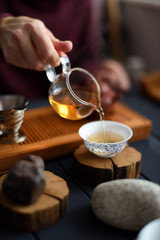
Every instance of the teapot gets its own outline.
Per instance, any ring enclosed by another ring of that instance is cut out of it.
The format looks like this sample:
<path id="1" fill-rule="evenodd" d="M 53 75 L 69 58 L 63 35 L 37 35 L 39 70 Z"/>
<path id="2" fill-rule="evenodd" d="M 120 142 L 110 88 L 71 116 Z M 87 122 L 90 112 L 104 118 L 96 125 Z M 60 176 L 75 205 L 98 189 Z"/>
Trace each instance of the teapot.
<path id="1" fill-rule="evenodd" d="M 67 119 L 74 120 L 79 120 L 88 117 L 95 109 L 100 115 L 102 119 L 104 114 L 101 106 L 100 89 L 98 82 L 92 74 L 86 70 L 82 68 L 77 67 L 75 68 L 71 68 L 70 60 L 67 55 L 63 53 L 60 57 L 60 61 L 62 65 L 62 73 L 56 74 L 55 68 L 47 64 L 46 70 L 46 74 L 48 79 L 51 83 L 49 89 L 49 101 L 54 110 L 62 117 Z"/>

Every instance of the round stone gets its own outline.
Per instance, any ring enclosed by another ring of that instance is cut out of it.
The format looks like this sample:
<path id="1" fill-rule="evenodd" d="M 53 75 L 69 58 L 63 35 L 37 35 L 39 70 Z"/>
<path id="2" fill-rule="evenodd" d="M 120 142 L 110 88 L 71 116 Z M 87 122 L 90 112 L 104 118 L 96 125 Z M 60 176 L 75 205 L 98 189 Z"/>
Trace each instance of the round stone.
<path id="1" fill-rule="evenodd" d="M 94 214 L 102 221 L 107 224 L 123 229 L 135 231 L 139 231 L 144 225 L 153 220 L 160 217 L 160 185 L 145 180 L 135 179 L 121 179 L 119 180 L 115 180 L 108 182 L 103 183 L 98 185 L 94 190 L 92 195 L 91 204 Z"/>

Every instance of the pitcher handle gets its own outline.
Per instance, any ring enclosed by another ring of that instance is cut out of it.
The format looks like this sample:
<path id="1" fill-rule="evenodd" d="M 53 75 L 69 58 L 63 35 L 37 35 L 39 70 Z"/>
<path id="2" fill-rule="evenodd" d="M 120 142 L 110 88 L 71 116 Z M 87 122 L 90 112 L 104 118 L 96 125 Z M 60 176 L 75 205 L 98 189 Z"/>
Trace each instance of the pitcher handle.
<path id="1" fill-rule="evenodd" d="M 61 52 L 60 55 L 60 59 L 62 66 L 62 73 L 64 74 L 68 74 L 70 72 L 71 66 L 70 61 L 68 57 L 65 53 Z"/>
<path id="2" fill-rule="evenodd" d="M 71 66 L 70 61 L 68 57 L 65 53 L 61 52 L 60 55 L 60 61 L 62 65 L 62 74 L 65 75 L 69 73 L 70 71 Z M 47 77 L 50 82 L 53 82 L 57 76 L 55 69 L 55 68 L 47 63 L 46 68 L 46 73 Z"/>

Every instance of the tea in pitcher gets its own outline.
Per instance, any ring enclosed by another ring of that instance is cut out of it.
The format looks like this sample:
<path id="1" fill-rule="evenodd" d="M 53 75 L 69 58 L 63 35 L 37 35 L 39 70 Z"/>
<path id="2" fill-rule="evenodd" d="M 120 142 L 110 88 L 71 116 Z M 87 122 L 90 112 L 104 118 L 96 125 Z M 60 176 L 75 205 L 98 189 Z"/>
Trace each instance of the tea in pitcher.
<path id="1" fill-rule="evenodd" d="M 63 90 L 53 97 L 52 96 L 51 94 L 49 97 L 49 101 L 54 110 L 62 117 L 67 119 L 74 120 L 78 120 L 86 117 L 90 115 L 95 109 L 93 109 L 93 107 L 81 104 L 82 103 L 78 102 L 75 98 L 71 97 L 70 93 L 69 93 L 68 89 L 63 89 Z M 97 101 L 98 103 L 98 101 L 95 93 L 87 91 L 81 90 L 77 90 L 76 93 L 78 93 L 78 96 L 82 96 L 90 102 L 90 103 L 94 103 L 94 105 L 98 105 L 99 104 L 94 102 Z"/>
<path id="2" fill-rule="evenodd" d="M 77 120 L 82 119 L 89 116 L 92 112 L 96 110 L 99 114 L 102 121 L 104 118 L 104 114 L 103 110 L 101 106 L 100 92 L 100 88 L 98 83 L 94 76 L 86 70 L 81 68 L 70 68 L 70 63 L 69 59 L 66 55 L 59 58 L 62 64 L 62 74 L 57 75 L 54 68 L 48 65 L 47 66 L 46 72 L 48 79 L 52 82 L 49 89 L 49 101 L 54 110 L 62 117 L 68 119 L 73 120 Z"/>

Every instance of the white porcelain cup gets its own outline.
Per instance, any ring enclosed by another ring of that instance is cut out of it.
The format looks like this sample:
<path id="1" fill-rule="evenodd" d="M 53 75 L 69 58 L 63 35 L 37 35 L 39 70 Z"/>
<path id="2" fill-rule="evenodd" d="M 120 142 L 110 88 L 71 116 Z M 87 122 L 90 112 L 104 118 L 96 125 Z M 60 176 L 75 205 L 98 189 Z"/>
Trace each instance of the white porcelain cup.
<path id="1" fill-rule="evenodd" d="M 137 240 L 160 240 L 160 218 L 157 219 L 152 221 L 142 228 L 139 234 L 138 235 Z"/>

